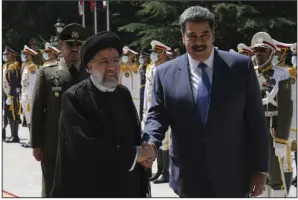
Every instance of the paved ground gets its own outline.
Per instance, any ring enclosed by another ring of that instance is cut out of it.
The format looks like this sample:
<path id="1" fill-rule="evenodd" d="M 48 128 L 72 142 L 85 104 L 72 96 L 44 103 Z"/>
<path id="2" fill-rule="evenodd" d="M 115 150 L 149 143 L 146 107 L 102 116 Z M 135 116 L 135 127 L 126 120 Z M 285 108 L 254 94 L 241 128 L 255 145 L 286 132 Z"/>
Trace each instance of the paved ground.
<path id="1" fill-rule="evenodd" d="M 3 190 L 13 194 L 20 197 L 41 197 L 41 174 L 40 163 L 35 161 L 32 155 L 32 150 L 23 148 L 20 144 L 12 144 L 2 143 L 3 153 L 2 165 L 3 169 L 2 188 Z M 177 197 L 169 187 L 168 184 L 157 184 L 159 185 L 152 184 L 152 197 Z M 28 129 L 26 128 L 20 127 L 20 134 L 21 143 L 27 142 L 29 137 Z M 296 197 L 296 188 L 292 186 L 289 197 Z M 10 136 L 9 126 L 7 128 L 7 135 Z M 153 167 L 153 171 L 156 171 L 156 162 Z"/>

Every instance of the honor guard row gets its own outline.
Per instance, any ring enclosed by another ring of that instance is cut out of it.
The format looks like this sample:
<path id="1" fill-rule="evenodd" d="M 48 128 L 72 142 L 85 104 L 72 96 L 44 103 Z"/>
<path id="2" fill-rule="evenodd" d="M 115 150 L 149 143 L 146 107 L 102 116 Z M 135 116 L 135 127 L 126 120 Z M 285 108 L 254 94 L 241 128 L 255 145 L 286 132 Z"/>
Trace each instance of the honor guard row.
<path id="1" fill-rule="evenodd" d="M 293 114 L 293 103 L 294 99 L 292 87 L 293 79 L 295 83 L 296 70 L 290 67 L 285 64 L 286 52 L 292 44 L 285 44 L 272 39 L 268 33 L 260 32 L 255 34 L 252 40 L 250 49 L 252 49 L 253 53 L 249 52 L 248 56 L 252 56 L 254 53 L 256 66 L 255 69 L 258 76 L 260 86 L 263 99 L 264 110 L 267 121 L 270 134 L 270 170 L 268 178 L 268 186 L 262 196 L 273 197 L 284 197 L 288 194 L 291 184 L 293 168 L 292 170 L 291 153 L 290 151 L 292 142 L 290 137 L 291 123 L 294 119 Z"/>
<path id="2" fill-rule="evenodd" d="M 8 123 L 9 123 L 11 131 L 11 137 L 6 142 L 19 142 L 18 131 L 20 120 L 20 107 L 19 96 L 21 85 L 20 87 L 21 75 L 21 69 L 19 64 L 16 58 L 19 54 L 8 46 L 6 46 L 3 55 L 3 60 L 5 63 L 3 66 L 3 85 L 2 104 L 4 112 L 4 117 L 3 115 L 4 120 L 2 132 L 2 140 L 6 140 L 6 131 L 5 129 Z"/>
<path id="3" fill-rule="evenodd" d="M 155 68 L 169 60 L 174 58 L 180 55 L 180 51 L 178 47 L 171 48 L 160 42 L 155 40 L 151 42 L 150 54 L 143 51 L 140 52 L 140 54 L 126 46 L 123 49 L 122 62 L 120 76 L 120 83 L 127 87 L 130 91 L 142 123 L 142 128 L 145 125 L 148 111 L 150 107 L 153 86 L 154 74 Z M 170 130 L 167 133 L 162 146 L 158 153 L 157 160 L 158 170 L 156 174 L 152 175 L 151 180 L 155 183 L 167 183 L 169 180 L 169 152 Z M 137 57 L 139 54 L 139 67 L 137 61 Z"/>

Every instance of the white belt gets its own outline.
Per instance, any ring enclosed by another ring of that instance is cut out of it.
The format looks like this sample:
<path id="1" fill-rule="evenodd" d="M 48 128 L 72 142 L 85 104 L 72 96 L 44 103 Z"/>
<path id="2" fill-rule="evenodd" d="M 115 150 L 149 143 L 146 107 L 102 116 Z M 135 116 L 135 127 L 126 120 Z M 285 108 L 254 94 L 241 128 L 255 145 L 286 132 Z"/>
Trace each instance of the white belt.
<path id="1" fill-rule="evenodd" d="M 265 115 L 266 117 L 270 117 L 277 116 L 278 115 L 278 111 L 265 111 Z"/>

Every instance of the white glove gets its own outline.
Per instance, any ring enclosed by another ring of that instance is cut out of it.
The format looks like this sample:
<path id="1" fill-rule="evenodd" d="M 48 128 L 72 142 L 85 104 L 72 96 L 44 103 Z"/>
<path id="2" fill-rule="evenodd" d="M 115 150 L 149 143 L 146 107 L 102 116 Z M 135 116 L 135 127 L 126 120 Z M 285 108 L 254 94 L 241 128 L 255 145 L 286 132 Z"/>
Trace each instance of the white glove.
<path id="1" fill-rule="evenodd" d="M 11 105 L 11 98 L 8 97 L 6 101 L 7 106 L 8 105 Z"/>
<path id="2" fill-rule="evenodd" d="M 286 144 L 278 143 L 276 141 L 275 146 L 275 152 L 276 156 L 280 157 L 281 158 L 286 157 L 287 151 L 287 146 Z"/>
<path id="3" fill-rule="evenodd" d="M 141 123 L 141 130 L 144 130 L 145 124 L 143 120 Z"/>

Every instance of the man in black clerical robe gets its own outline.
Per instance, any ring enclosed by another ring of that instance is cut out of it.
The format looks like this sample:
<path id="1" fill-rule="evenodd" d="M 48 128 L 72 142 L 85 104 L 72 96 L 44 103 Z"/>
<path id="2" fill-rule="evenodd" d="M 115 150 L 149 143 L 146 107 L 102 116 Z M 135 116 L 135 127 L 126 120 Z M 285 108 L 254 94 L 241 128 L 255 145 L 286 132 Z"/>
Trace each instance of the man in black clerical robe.
<path id="1" fill-rule="evenodd" d="M 153 158 L 155 153 L 148 149 L 141 147 L 141 132 L 139 118 L 131 96 L 129 90 L 124 86 L 118 84 L 120 64 L 120 60 L 122 49 L 120 39 L 116 34 L 107 31 L 96 34 L 89 38 L 82 47 L 81 52 L 81 59 L 82 65 L 88 66 L 90 74 L 90 78 L 72 87 L 63 94 L 62 101 L 62 109 L 59 127 L 59 139 L 55 177 L 51 197 L 78 197 L 82 198 L 87 197 L 97 198 L 104 197 L 116 197 L 120 198 L 131 197 L 151 197 L 148 170 L 144 163 Z"/>

